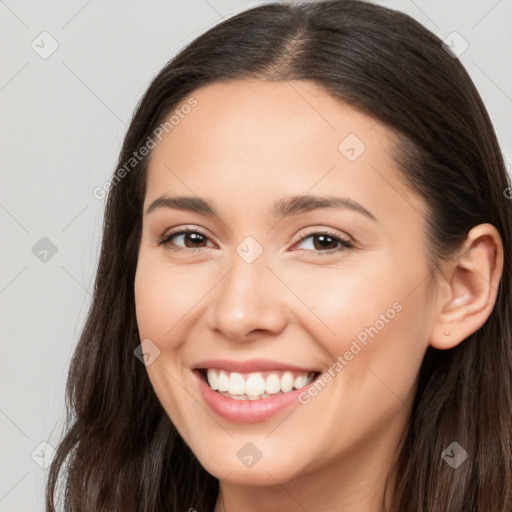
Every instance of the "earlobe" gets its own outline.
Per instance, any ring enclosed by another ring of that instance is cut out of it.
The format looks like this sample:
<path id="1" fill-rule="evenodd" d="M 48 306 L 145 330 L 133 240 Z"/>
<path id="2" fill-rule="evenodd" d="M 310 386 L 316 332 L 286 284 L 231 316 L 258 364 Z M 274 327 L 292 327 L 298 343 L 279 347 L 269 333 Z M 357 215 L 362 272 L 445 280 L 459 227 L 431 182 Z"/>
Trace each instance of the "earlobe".
<path id="1" fill-rule="evenodd" d="M 434 321 L 430 338 L 430 346 L 439 349 L 446 349 L 453 348 L 479 329 L 487 320 L 493 309 L 496 299 L 503 268 L 503 247 L 501 238 L 495 227 L 490 224 L 480 224 L 470 230 L 457 258 L 447 266 L 443 284 L 446 293 L 439 294 L 437 301 L 437 315 Z"/>

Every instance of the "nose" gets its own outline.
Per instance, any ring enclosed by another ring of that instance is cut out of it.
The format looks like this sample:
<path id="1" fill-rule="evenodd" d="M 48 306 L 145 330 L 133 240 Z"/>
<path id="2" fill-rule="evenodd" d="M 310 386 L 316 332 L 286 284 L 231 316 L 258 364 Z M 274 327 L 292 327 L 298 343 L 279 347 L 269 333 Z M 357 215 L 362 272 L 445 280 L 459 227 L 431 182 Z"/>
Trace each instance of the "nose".
<path id="1" fill-rule="evenodd" d="M 285 327 L 289 318 L 289 311 L 285 286 L 267 266 L 267 261 L 262 255 L 250 264 L 234 253 L 231 267 L 215 288 L 210 300 L 210 308 L 207 315 L 209 328 L 221 333 L 232 341 L 243 342 L 254 340 L 256 336 L 270 336 L 280 333 Z"/>

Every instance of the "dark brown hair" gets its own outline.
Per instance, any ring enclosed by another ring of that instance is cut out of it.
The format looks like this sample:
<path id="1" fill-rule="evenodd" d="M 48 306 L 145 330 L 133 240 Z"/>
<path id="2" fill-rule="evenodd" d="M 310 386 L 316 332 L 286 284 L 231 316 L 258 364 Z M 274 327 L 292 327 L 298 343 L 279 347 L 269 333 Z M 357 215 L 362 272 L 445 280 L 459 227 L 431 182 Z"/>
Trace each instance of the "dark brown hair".
<path id="1" fill-rule="evenodd" d="M 512 388 L 511 203 L 504 192 L 511 186 L 492 124 L 476 88 L 461 63 L 441 47 L 441 40 L 405 14 L 358 0 L 336 0 L 310 3 L 268 4 L 245 11 L 215 26 L 189 44 L 159 72 L 136 108 L 120 154 L 119 167 L 129 160 L 170 112 L 201 86 L 232 79 L 309 80 L 383 123 L 398 137 L 396 160 L 405 182 L 428 202 L 428 259 L 434 263 L 453 254 L 475 224 L 492 223 L 502 236 L 505 254 L 504 269 L 494 309 L 484 325 L 455 348 L 441 351 L 429 347 L 420 370 L 419 383 L 406 436 L 398 458 L 396 487 L 392 490 L 394 512 L 510 512 L 512 508 Z M 182 439 L 156 397 L 143 364 L 133 354 L 139 343 L 134 304 L 134 281 L 141 231 L 147 157 L 110 189 L 105 212 L 101 251 L 92 304 L 70 367 L 66 393 L 67 427 L 50 470 L 47 485 L 47 512 L 55 510 L 59 478 L 63 476 L 63 509 L 69 512 L 169 512 L 194 508 L 200 512 L 212 511 L 218 494 L 218 480 L 205 471 Z M 455 471 L 441 459 L 443 451 L 456 440 L 470 455 Z"/>

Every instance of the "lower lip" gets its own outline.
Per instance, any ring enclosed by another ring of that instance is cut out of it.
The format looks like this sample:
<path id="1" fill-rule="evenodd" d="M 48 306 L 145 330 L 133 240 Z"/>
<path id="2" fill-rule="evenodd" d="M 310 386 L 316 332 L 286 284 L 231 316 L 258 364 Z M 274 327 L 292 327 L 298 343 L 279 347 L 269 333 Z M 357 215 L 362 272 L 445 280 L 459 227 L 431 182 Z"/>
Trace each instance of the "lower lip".
<path id="1" fill-rule="evenodd" d="M 205 380 L 201 372 L 194 370 L 193 373 L 198 380 L 199 388 L 204 400 L 211 410 L 221 417 L 228 420 L 241 423 L 252 423 L 265 420 L 275 415 L 293 405 L 301 404 L 298 400 L 298 396 L 305 391 L 312 385 L 314 381 L 303 388 L 285 393 L 279 393 L 268 398 L 255 400 L 239 400 L 226 397 L 211 389 Z"/>

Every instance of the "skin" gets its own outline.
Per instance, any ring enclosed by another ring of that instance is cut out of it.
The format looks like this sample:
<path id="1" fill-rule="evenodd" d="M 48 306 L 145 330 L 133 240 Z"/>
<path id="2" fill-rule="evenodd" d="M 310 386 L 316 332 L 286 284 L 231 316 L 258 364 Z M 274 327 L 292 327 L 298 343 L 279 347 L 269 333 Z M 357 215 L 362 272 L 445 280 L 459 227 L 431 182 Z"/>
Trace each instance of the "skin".
<path id="1" fill-rule="evenodd" d="M 384 480 L 404 436 L 417 384 L 418 371 L 428 345 L 449 350 L 483 325 L 493 308 L 503 262 L 503 249 L 497 229 L 486 223 L 474 228 L 454 260 L 440 265 L 437 285 L 429 273 L 425 235 L 424 199 L 405 187 L 391 155 L 392 133 L 376 120 L 335 99 L 314 84 L 307 82 L 235 81 L 211 85 L 193 92 L 198 104 L 151 152 L 144 211 L 158 196 L 197 196 L 211 201 L 219 216 L 161 207 L 144 216 L 135 287 L 137 318 L 141 340 L 150 339 L 161 353 L 147 368 L 151 383 L 169 417 L 206 470 L 222 481 L 215 511 L 314 511 L 374 512 L 381 509 Z M 243 360 L 261 357 L 326 371 L 349 349 L 353 340 L 397 302 L 402 308 L 307 405 L 298 404 L 262 422 L 244 425 L 217 417 L 205 404 L 190 369 L 201 360 L 216 358 Z M 322 208 L 278 218 L 268 212 L 276 199 L 307 194 L 344 196 L 370 210 L 376 221 L 350 209 Z M 253 263 L 247 263 L 235 250 L 248 235 L 254 238 L 264 251 Z M 352 162 L 337 147 L 350 134 L 355 134 L 367 148 Z M 165 245 L 158 245 L 158 239 L 175 228 L 192 227 L 205 235 L 201 244 L 179 234 Z M 350 250 L 329 239 L 325 250 L 314 236 L 300 242 L 298 238 L 327 230 L 355 244 Z M 235 455 L 249 441 L 263 454 L 256 464 L 248 469 Z"/>

